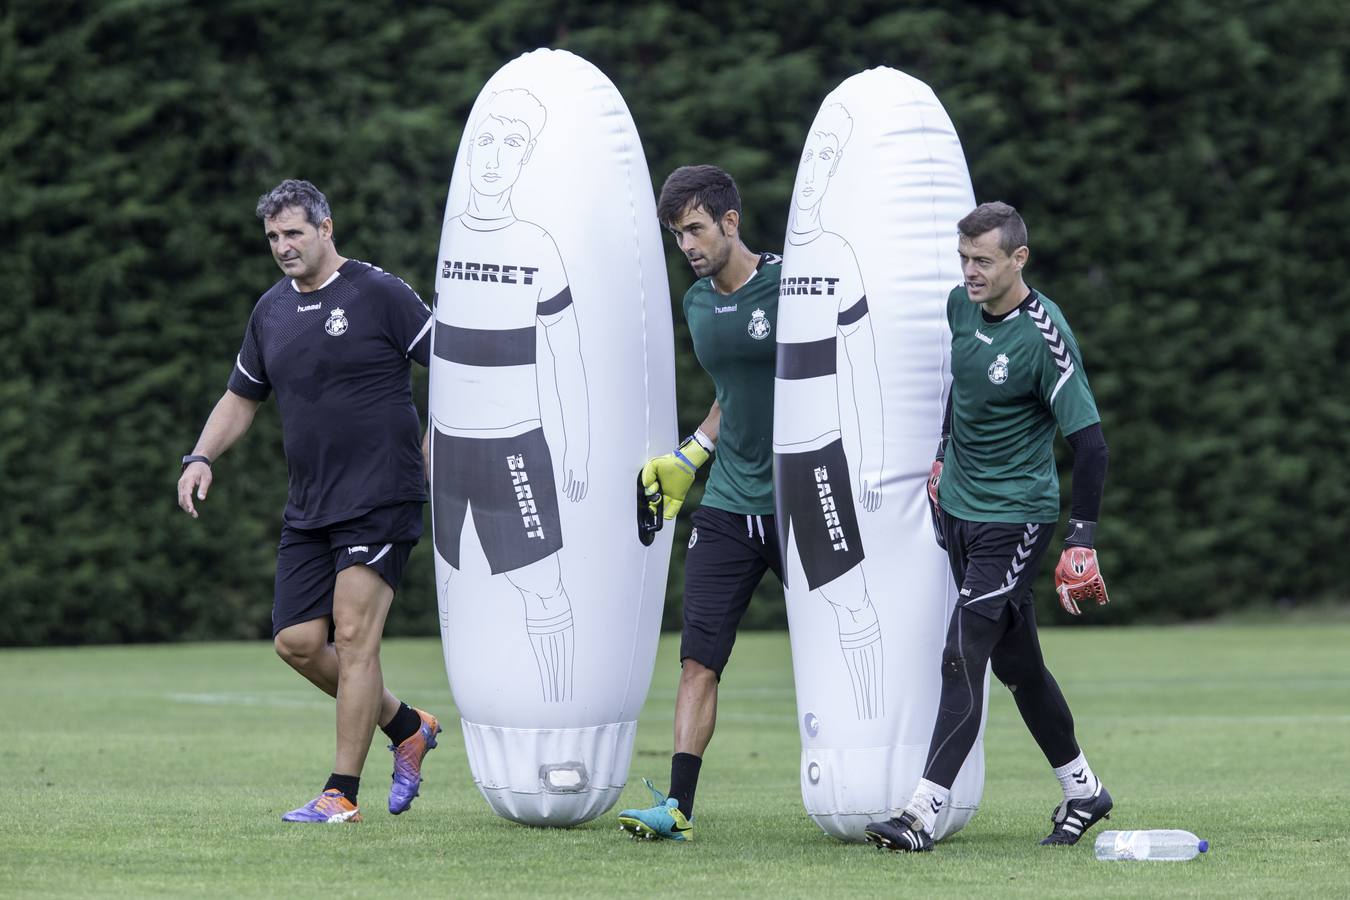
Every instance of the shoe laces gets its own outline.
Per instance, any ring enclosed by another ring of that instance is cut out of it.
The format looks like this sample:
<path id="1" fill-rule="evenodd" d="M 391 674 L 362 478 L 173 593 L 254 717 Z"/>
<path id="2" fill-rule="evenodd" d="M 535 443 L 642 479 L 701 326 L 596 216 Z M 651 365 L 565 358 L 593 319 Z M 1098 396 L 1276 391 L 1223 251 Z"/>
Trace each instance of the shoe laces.
<path id="1" fill-rule="evenodd" d="M 355 807 L 341 792 L 335 789 L 329 789 L 320 794 L 311 804 L 312 808 L 317 812 L 325 814 L 331 814 L 337 812 L 343 812 Z"/>
<path id="2" fill-rule="evenodd" d="M 654 798 L 654 806 L 677 806 L 678 802 L 658 790 L 650 779 L 644 777 L 643 782 Z"/>

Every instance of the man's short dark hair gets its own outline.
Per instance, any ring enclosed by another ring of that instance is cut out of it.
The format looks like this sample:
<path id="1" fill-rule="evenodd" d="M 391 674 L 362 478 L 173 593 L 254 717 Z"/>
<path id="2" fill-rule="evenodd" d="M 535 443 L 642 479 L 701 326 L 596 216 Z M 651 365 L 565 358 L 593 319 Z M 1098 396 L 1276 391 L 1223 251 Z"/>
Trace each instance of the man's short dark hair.
<path id="1" fill-rule="evenodd" d="M 957 223 L 960 234 L 972 239 L 976 238 L 995 229 L 1000 229 L 1000 249 L 1009 256 L 1020 247 L 1029 246 L 1027 229 L 1021 216 L 1013 206 L 1003 202 L 996 201 L 981 204 Z"/>
<path id="2" fill-rule="evenodd" d="M 661 191 L 657 210 L 659 222 L 670 228 L 688 209 L 703 208 L 720 228 L 721 219 L 728 210 L 735 210 L 739 215 L 741 211 L 741 200 L 736 184 L 730 175 L 719 167 L 711 165 L 696 165 L 677 168 L 666 179 Z"/>
<path id="3" fill-rule="evenodd" d="M 259 198 L 256 208 L 257 217 L 261 220 L 274 217 L 284 209 L 293 207 L 303 209 L 309 223 L 317 228 L 326 218 L 331 218 L 331 211 L 326 196 L 311 183 L 305 180 L 287 179 Z"/>

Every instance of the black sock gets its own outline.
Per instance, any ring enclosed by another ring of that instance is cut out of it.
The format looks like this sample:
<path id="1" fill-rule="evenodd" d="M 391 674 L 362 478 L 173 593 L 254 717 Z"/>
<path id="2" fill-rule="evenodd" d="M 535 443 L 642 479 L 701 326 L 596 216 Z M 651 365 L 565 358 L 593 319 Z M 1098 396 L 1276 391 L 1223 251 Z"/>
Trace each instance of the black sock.
<path id="1" fill-rule="evenodd" d="M 422 721 L 418 713 L 405 703 L 400 703 L 400 707 L 389 723 L 381 728 L 384 733 L 396 747 L 410 737 L 420 728 Z"/>
<path id="2" fill-rule="evenodd" d="M 360 777 L 356 776 L 332 773 L 325 786 L 324 790 L 337 789 L 354 805 L 357 805 Z"/>
<path id="3" fill-rule="evenodd" d="M 680 809 L 687 818 L 692 818 L 694 799 L 702 761 L 701 757 L 686 753 L 675 753 L 672 757 L 670 787 L 669 796 L 676 799 Z"/>

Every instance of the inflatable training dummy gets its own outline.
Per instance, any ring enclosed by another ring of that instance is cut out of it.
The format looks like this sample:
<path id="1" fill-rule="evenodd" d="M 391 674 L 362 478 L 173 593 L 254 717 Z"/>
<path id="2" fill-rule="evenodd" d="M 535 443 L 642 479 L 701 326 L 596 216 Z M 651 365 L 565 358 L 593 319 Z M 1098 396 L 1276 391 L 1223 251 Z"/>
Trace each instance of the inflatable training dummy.
<path id="1" fill-rule="evenodd" d="M 615 803 L 627 778 L 636 725 L 652 677 L 670 553 L 670 531 L 645 547 L 634 528 L 632 472 L 675 441 L 673 337 L 667 278 L 647 166 L 631 115 L 614 85 L 590 63 L 567 52 L 538 49 L 505 65 L 485 84 L 465 124 L 448 196 L 437 263 L 435 324 L 430 382 L 433 532 L 443 653 L 475 781 L 492 808 L 503 817 L 531 825 L 574 825 L 599 816 Z"/>
<path id="2" fill-rule="evenodd" d="M 851 77 L 826 97 L 806 137 L 792 197 L 780 291 L 774 427 L 775 489 L 802 746 L 801 784 L 806 810 L 825 832 L 844 840 L 862 840 L 866 823 L 898 814 L 911 798 L 925 762 L 939 698 L 941 653 L 956 594 L 945 554 L 936 544 L 927 507 L 926 482 L 939 437 L 950 373 L 945 297 L 962 277 L 956 251 L 956 222 L 975 206 L 965 159 L 952 123 L 929 86 L 901 72 L 880 67 Z M 983 731 L 936 822 L 938 838 L 960 829 L 977 809 L 983 786 Z"/>

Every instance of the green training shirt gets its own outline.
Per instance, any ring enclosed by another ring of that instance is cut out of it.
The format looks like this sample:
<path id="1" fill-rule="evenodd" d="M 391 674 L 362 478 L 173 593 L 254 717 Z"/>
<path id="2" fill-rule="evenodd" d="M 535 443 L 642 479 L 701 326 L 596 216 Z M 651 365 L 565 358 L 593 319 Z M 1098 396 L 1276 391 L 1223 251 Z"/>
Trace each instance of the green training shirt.
<path id="1" fill-rule="evenodd" d="M 683 308 L 699 363 L 714 380 L 716 398 L 721 410 L 720 431 L 702 505 L 744 515 L 766 515 L 774 513 L 772 470 L 773 397 L 776 353 L 775 327 L 782 257 L 762 253 L 756 273 L 747 283 L 729 295 L 718 294 L 707 276 L 694 283 L 684 295 Z"/>
<path id="2" fill-rule="evenodd" d="M 1060 505 L 1059 486 L 1053 451 L 1055 429 L 1070 434 L 1100 421 L 1076 342 L 1059 307 L 1034 290 L 1014 311 L 995 323 L 984 319 L 981 306 L 970 301 L 964 285 L 950 292 L 946 310 L 951 331 L 952 401 L 951 428 L 939 490 L 939 501 L 944 511 L 968 521 L 1014 523 L 1058 521 Z"/>

